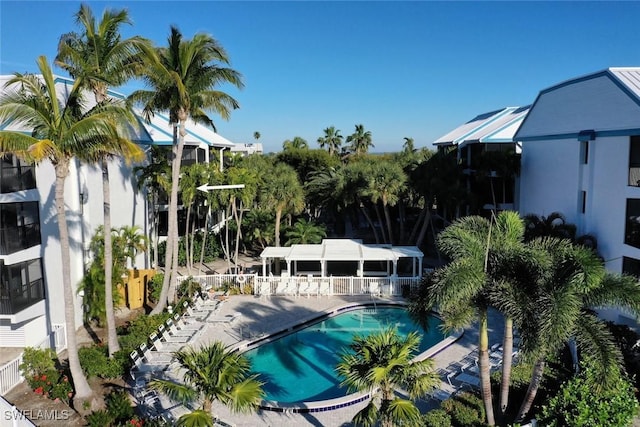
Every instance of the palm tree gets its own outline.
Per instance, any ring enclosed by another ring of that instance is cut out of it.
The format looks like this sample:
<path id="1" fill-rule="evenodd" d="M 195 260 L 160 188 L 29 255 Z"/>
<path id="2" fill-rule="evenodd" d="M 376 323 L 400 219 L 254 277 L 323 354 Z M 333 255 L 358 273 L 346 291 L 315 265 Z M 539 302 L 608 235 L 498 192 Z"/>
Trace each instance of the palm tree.
<path id="1" fill-rule="evenodd" d="M 264 396 L 262 388 L 263 383 L 258 380 L 256 375 L 250 375 L 250 361 L 240 353 L 226 349 L 222 342 L 217 341 L 199 349 L 188 348 L 174 353 L 175 357 L 183 372 L 183 382 L 179 383 L 163 379 L 155 379 L 150 383 L 150 387 L 163 392 L 171 399 L 184 404 L 198 401 L 202 402 L 201 410 L 182 416 L 180 423 L 186 423 L 190 419 L 203 417 L 203 413 L 211 417 L 212 402 L 218 401 L 229 407 L 233 412 L 247 412 L 257 409 L 258 405 Z"/>
<path id="2" fill-rule="evenodd" d="M 272 209 L 275 213 L 275 246 L 280 246 L 280 225 L 283 212 L 299 213 L 304 207 L 304 193 L 303 188 L 294 169 L 285 164 L 278 163 L 268 175 L 263 177 L 264 181 L 260 191 L 260 195 L 265 207 Z"/>
<path id="3" fill-rule="evenodd" d="M 256 142 L 260 139 L 261 135 L 260 132 L 256 131 L 253 134 L 253 136 L 256 141 Z"/>
<path id="4" fill-rule="evenodd" d="M 289 246 L 293 244 L 316 244 L 321 242 L 324 237 L 326 237 L 326 232 L 324 226 L 303 219 L 299 219 L 293 224 L 292 228 L 286 231 L 285 234 L 288 240 L 286 241 L 285 246 Z"/>
<path id="5" fill-rule="evenodd" d="M 152 145 L 150 148 L 148 157 L 149 161 L 147 165 L 134 167 L 134 172 L 137 176 L 137 186 L 138 190 L 145 188 L 153 211 L 152 229 L 151 234 L 152 238 L 153 266 L 158 267 L 158 224 L 159 220 L 158 207 L 161 195 L 165 196 L 170 192 L 171 184 L 171 171 L 167 161 L 167 155 L 165 147 Z"/>
<path id="6" fill-rule="evenodd" d="M 128 97 L 132 102 L 143 106 L 143 113 L 148 121 L 157 111 L 169 111 L 169 123 L 174 125 L 172 156 L 172 168 L 171 191 L 169 197 L 168 240 L 165 265 L 165 275 L 159 302 L 151 312 L 155 314 L 161 312 L 169 299 L 173 300 L 175 293 L 175 270 L 177 266 L 178 236 L 177 218 L 178 186 L 182 154 L 186 132 L 186 123 L 189 118 L 198 123 L 215 128 L 213 121 L 207 116 L 206 111 L 214 111 L 224 119 L 229 119 L 230 111 L 239 107 L 237 101 L 226 93 L 216 89 L 219 84 L 229 83 L 239 88 L 243 86 L 240 74 L 231 68 L 220 66 L 229 64 L 228 55 L 221 45 L 209 35 L 201 33 L 196 34 L 191 40 L 184 40 L 179 30 L 172 25 L 167 47 L 148 52 L 149 59 L 144 78 L 150 89 L 136 91 Z"/>
<path id="7" fill-rule="evenodd" d="M 55 171 L 55 201 L 60 238 L 62 265 L 62 278 L 69 365 L 76 390 L 75 399 L 80 409 L 82 401 L 91 400 L 93 395 L 79 362 L 76 336 L 74 290 L 71 282 L 69 238 L 66 216 L 64 189 L 71 161 L 75 157 L 82 159 L 88 155 L 90 161 L 97 151 L 119 152 L 129 141 L 122 138 L 116 116 L 126 120 L 129 116 L 125 109 L 112 103 L 100 105 L 88 111 L 83 108 L 82 92 L 79 82 L 75 83 L 64 100 L 59 96 L 51 69 L 45 57 L 41 56 L 37 61 L 42 77 L 17 73 L 5 85 L 6 93 L 0 100 L 0 122 L 12 122 L 34 130 L 29 135 L 18 132 L 0 131 L 0 153 L 7 152 L 39 162 L 46 160 L 51 162 Z"/>
<path id="8" fill-rule="evenodd" d="M 141 52 L 149 45 L 149 41 L 138 36 L 122 40 L 120 34 L 120 25 L 131 24 L 126 10 L 117 11 L 105 10 L 100 22 L 96 23 L 93 13 L 88 5 L 82 4 L 76 16 L 77 23 L 83 28 L 81 33 L 69 33 L 62 36 L 59 43 L 56 64 L 67 71 L 74 78 L 78 80 L 80 85 L 93 91 L 96 103 L 101 104 L 107 101 L 107 93 L 109 86 L 120 86 L 140 72 L 141 66 Z M 112 239 L 105 239 L 105 296 L 107 319 L 108 343 L 108 352 L 110 357 L 120 348 L 117 337 L 112 295 Z M 109 169 L 108 160 L 113 157 L 121 156 L 128 160 L 141 160 L 145 154 L 138 146 L 133 145 L 124 152 L 97 152 L 97 161 L 101 163 L 103 181 L 103 208 L 104 230 L 111 230 Z"/>
<path id="9" fill-rule="evenodd" d="M 515 212 L 503 211 L 492 222 L 485 218 L 476 216 L 463 217 L 444 230 L 438 237 L 437 243 L 438 249 L 452 260 L 448 265 L 436 271 L 429 286 L 426 304 L 421 308 L 414 307 L 411 311 L 414 317 L 421 318 L 424 313 L 422 309 L 438 307 L 442 315 L 445 327 L 455 329 L 468 325 L 475 317 L 479 325 L 478 359 L 479 363 L 482 395 L 489 425 L 495 424 L 491 391 L 488 346 L 488 310 L 489 306 L 488 293 L 498 279 L 503 278 L 495 272 L 500 270 L 501 263 L 509 263 L 509 258 L 502 255 L 518 249 L 522 244 L 524 230 L 523 223 Z"/>
<path id="10" fill-rule="evenodd" d="M 606 272 L 602 261 L 592 249 L 578 245 L 574 245 L 568 239 L 548 238 L 533 239 L 528 245 L 535 254 L 537 265 L 525 272 L 533 279 L 522 283 L 519 289 L 510 289 L 503 284 L 494 290 L 498 293 L 514 293 L 521 303 L 497 305 L 499 309 L 512 317 L 520 332 L 524 355 L 535 362 L 529 387 L 516 418 L 520 420 L 528 413 L 535 398 L 545 368 L 546 358 L 555 354 L 570 338 L 574 337 L 580 350 L 594 359 L 600 384 L 605 388 L 615 374 L 621 370 L 621 354 L 605 324 L 592 309 L 596 307 L 616 306 L 640 315 L 640 284 L 635 277 L 617 275 Z"/>
<path id="11" fill-rule="evenodd" d="M 365 131 L 363 124 L 359 124 L 355 126 L 355 132 L 347 137 L 346 142 L 351 144 L 350 149 L 353 153 L 358 154 L 362 154 L 367 153 L 370 147 L 374 147 L 372 140 L 372 135 L 370 131 Z"/>
<path id="12" fill-rule="evenodd" d="M 404 154 L 412 154 L 415 152 L 415 148 L 414 139 L 410 137 L 404 137 L 403 150 Z"/>
<path id="13" fill-rule="evenodd" d="M 393 327 L 365 337 L 356 335 L 348 350 L 343 352 L 336 370 L 342 380 L 341 386 L 347 387 L 349 392 L 370 392 L 372 397 L 368 405 L 354 416 L 353 424 L 365 426 L 374 426 L 379 422 L 381 426 L 386 427 L 407 423 L 417 423 L 421 414 L 412 401 L 395 397 L 395 389 L 404 388 L 413 399 L 423 396 L 439 384 L 439 379 L 433 370 L 434 364 L 432 359 L 411 361 L 418 349 L 420 338 L 415 331 L 402 340 Z"/>
<path id="14" fill-rule="evenodd" d="M 126 259 L 129 259 L 131 267 L 135 269 L 135 258 L 138 254 L 147 250 L 148 244 L 148 238 L 142 232 L 141 228 L 136 225 L 132 226 L 121 226 L 115 233 L 118 240 L 118 245 L 120 246 L 124 257 L 126 266 Z"/>
<path id="15" fill-rule="evenodd" d="M 288 150 L 304 149 L 308 149 L 308 144 L 307 142 L 304 138 L 297 136 L 290 140 L 285 140 L 283 143 L 283 150 L 287 151 Z"/>
<path id="16" fill-rule="evenodd" d="M 324 136 L 318 138 L 317 142 L 322 149 L 327 148 L 330 155 L 336 155 L 338 154 L 343 141 L 343 137 L 340 133 L 340 130 L 337 130 L 334 126 L 330 126 L 323 130 Z"/>
<path id="17" fill-rule="evenodd" d="M 407 179 L 406 175 L 398 163 L 389 161 L 376 161 L 371 163 L 371 172 L 368 178 L 369 184 L 368 192 L 372 202 L 376 204 L 379 200 L 382 204 L 387 228 L 387 235 L 389 238 L 389 243 L 394 244 L 394 239 L 393 228 L 389 206 L 395 206 L 406 186 Z"/>

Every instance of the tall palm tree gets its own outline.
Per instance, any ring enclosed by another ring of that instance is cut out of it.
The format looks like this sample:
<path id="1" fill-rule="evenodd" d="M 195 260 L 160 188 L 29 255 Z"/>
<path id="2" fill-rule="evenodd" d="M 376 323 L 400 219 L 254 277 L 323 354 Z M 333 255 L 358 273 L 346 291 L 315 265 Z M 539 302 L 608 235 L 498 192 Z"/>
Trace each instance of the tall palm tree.
<path id="1" fill-rule="evenodd" d="M 260 197 L 263 202 L 265 207 L 272 209 L 275 213 L 275 246 L 280 246 L 280 228 L 282 216 L 284 212 L 299 213 L 304 207 L 304 193 L 303 188 L 294 169 L 287 165 L 279 162 L 267 176 L 263 177 L 264 181 L 260 191 Z"/>
<path id="2" fill-rule="evenodd" d="M 451 330 L 468 325 L 474 319 L 478 320 L 479 328 L 478 354 L 482 395 L 489 425 L 495 425 L 492 397 L 491 393 L 488 339 L 488 313 L 489 305 L 488 292 L 495 286 L 495 282 L 502 277 L 496 274 L 501 264 L 510 261 L 501 255 L 510 252 L 522 246 L 524 230 L 523 223 L 515 212 L 503 211 L 492 222 L 485 218 L 476 216 L 463 217 L 444 230 L 438 237 L 437 243 L 438 249 L 452 260 L 449 264 L 436 271 L 429 285 L 427 303 L 422 307 L 414 307 L 411 311 L 414 317 L 423 318 L 423 309 L 438 307 L 442 314 L 445 326 Z"/>
<path id="3" fill-rule="evenodd" d="M 258 380 L 256 375 L 250 375 L 250 363 L 246 357 L 234 351 L 226 349 L 222 342 L 217 341 L 200 349 L 189 348 L 174 353 L 177 361 L 184 373 L 183 382 L 179 383 L 163 379 L 155 379 L 149 384 L 153 388 L 163 392 L 172 400 L 184 403 L 202 402 L 201 411 L 184 415 L 181 422 L 186 423 L 188 419 L 201 417 L 205 413 L 211 417 L 212 402 L 218 401 L 229 407 L 233 412 L 248 412 L 256 409 L 264 395 L 262 388 L 263 383 Z"/>
<path id="4" fill-rule="evenodd" d="M 398 163 L 389 161 L 376 161 L 371 163 L 371 172 L 368 178 L 369 184 L 368 192 L 373 203 L 381 202 L 382 203 L 385 220 L 387 227 L 387 236 L 389 236 L 389 243 L 394 244 L 394 239 L 393 226 L 389 206 L 395 206 L 406 186 L 407 177 L 402 168 Z"/>
<path id="5" fill-rule="evenodd" d="M 134 167 L 134 172 L 137 177 L 137 186 L 138 190 L 145 189 L 151 205 L 153 214 L 151 230 L 153 259 L 152 264 L 155 269 L 158 265 L 158 227 L 159 219 L 158 206 L 160 202 L 160 197 L 169 194 L 171 186 L 171 171 L 167 161 L 167 155 L 165 147 L 152 145 L 148 153 L 148 165 Z"/>
<path id="6" fill-rule="evenodd" d="M 369 148 L 374 147 L 372 140 L 372 135 L 370 131 L 365 131 L 363 124 L 359 124 L 355 126 L 355 132 L 347 137 L 346 142 L 350 144 L 350 148 L 353 153 L 358 154 L 363 154 L 368 152 Z"/>
<path id="7" fill-rule="evenodd" d="M 373 426 L 379 422 L 381 426 L 386 427 L 407 423 L 416 424 L 420 417 L 420 413 L 412 401 L 395 397 L 395 389 L 400 388 L 406 389 L 410 397 L 414 399 L 423 396 L 436 387 L 440 381 L 434 370 L 433 359 L 425 359 L 418 361 L 411 361 L 418 349 L 420 338 L 415 331 L 402 340 L 393 327 L 365 337 L 356 335 L 348 349 L 341 354 L 341 359 L 335 370 L 342 379 L 341 386 L 347 387 L 350 392 L 370 392 L 372 396 L 369 404 L 354 416 L 353 421 L 354 425 Z"/>
<path id="8" fill-rule="evenodd" d="M 225 119 L 229 119 L 230 111 L 239 107 L 238 102 L 232 97 L 216 88 L 221 84 L 229 83 L 239 88 L 244 87 L 239 72 L 224 66 L 229 64 L 229 57 L 221 45 L 208 34 L 198 33 L 190 40 L 185 40 L 179 30 L 172 25 L 167 47 L 148 52 L 148 61 L 144 78 L 150 90 L 136 90 L 129 98 L 132 102 L 143 106 L 143 113 L 148 121 L 157 112 L 169 112 L 169 121 L 174 127 L 172 154 L 172 168 L 171 191 L 169 197 L 168 240 L 165 265 L 165 275 L 159 302 L 151 313 L 156 314 L 164 309 L 169 299 L 173 300 L 175 293 L 175 277 L 177 264 L 178 240 L 177 213 L 178 207 L 178 183 L 187 122 L 189 118 L 198 123 L 215 128 L 213 121 L 205 112 L 213 111 Z"/>
<path id="9" fill-rule="evenodd" d="M 90 7 L 83 3 L 75 16 L 81 28 L 81 33 L 67 33 L 61 37 L 55 62 L 59 66 L 64 69 L 84 87 L 93 91 L 96 103 L 100 104 L 108 101 L 107 94 L 109 86 L 120 86 L 139 73 L 142 64 L 140 53 L 150 44 L 148 40 L 138 36 L 122 40 L 119 28 L 124 24 L 131 24 L 126 10 L 114 11 L 108 9 L 104 11 L 101 21 L 97 22 Z M 105 239 L 105 296 L 107 319 L 108 343 L 108 352 L 110 357 L 120 349 L 117 337 L 112 294 L 112 239 Z M 136 146 L 127 153 L 98 153 L 97 160 L 102 168 L 104 230 L 111 230 L 109 169 L 108 160 L 113 157 L 121 156 L 128 160 L 141 160 L 145 153 Z"/>
<path id="10" fill-rule="evenodd" d="M 253 136 L 256 141 L 256 142 L 260 139 L 261 135 L 260 132 L 256 131 L 253 134 Z"/>
<path id="11" fill-rule="evenodd" d="M 37 61 L 41 76 L 17 74 L 6 83 L 6 93 L 0 100 L 0 122 L 14 122 L 34 131 L 30 135 L 8 131 L 0 131 L 0 153 L 11 153 L 40 162 L 47 160 L 53 165 L 55 172 L 55 201 L 60 238 L 62 265 L 62 276 L 69 365 L 76 390 L 75 399 L 80 409 L 83 401 L 92 399 L 93 395 L 79 362 L 76 336 L 74 290 L 71 282 L 69 238 L 66 216 L 64 189 L 71 161 L 75 157 L 82 159 L 88 156 L 90 161 L 97 151 L 110 152 L 119 152 L 132 143 L 121 136 L 118 121 L 129 117 L 127 110 L 113 103 L 104 104 L 87 111 L 83 106 L 82 91 L 79 81 L 75 83 L 64 99 L 58 93 L 51 69 L 45 57 L 41 56 Z"/>
<path id="12" fill-rule="evenodd" d="M 579 245 L 574 245 L 568 239 L 538 238 L 527 244 L 535 252 L 538 265 L 526 272 L 533 280 L 521 283 L 521 287 L 514 290 L 504 286 L 496 287 L 495 292 L 515 293 L 520 303 L 497 305 L 499 309 L 512 317 L 520 332 L 524 354 L 534 362 L 531 382 L 516 418 L 520 420 L 528 413 L 535 398 L 545 367 L 547 358 L 555 354 L 570 338 L 574 337 L 580 350 L 594 359 L 600 383 L 606 387 L 613 375 L 621 370 L 621 354 L 605 324 L 597 315 L 593 309 L 597 307 L 615 306 L 628 310 L 636 315 L 640 314 L 640 285 L 636 278 L 607 273 L 601 260 L 593 250 Z"/>
<path id="13" fill-rule="evenodd" d="M 126 258 L 130 260 L 131 267 L 135 269 L 135 258 L 138 254 L 147 250 L 148 244 L 148 238 L 142 232 L 141 228 L 136 225 L 132 226 L 123 226 L 116 230 L 116 235 L 123 252 L 125 259 L 125 265 L 126 263 Z"/>
<path id="14" fill-rule="evenodd" d="M 339 152 L 343 141 L 343 137 L 340 133 L 340 131 L 333 126 L 323 129 L 324 135 L 318 138 L 317 142 L 322 149 L 327 148 L 330 155 L 337 155 Z"/>

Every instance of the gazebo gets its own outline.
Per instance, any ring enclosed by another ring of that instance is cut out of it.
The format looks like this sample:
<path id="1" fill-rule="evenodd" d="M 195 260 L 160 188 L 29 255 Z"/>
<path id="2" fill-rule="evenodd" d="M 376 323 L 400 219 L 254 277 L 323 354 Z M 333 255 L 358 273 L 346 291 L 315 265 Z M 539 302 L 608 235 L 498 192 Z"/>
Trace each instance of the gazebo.
<path id="1" fill-rule="evenodd" d="M 289 247 L 268 247 L 264 249 L 260 256 L 262 260 L 262 277 L 272 275 L 271 264 L 282 260 L 286 261 L 286 270 L 283 274 L 291 277 L 296 276 L 318 276 L 322 277 L 333 276 L 380 277 L 396 277 L 400 275 L 415 278 L 422 277 L 422 265 L 424 254 L 415 246 L 394 246 L 386 244 L 363 244 L 361 240 L 353 239 L 325 239 L 319 244 L 295 244 Z"/>

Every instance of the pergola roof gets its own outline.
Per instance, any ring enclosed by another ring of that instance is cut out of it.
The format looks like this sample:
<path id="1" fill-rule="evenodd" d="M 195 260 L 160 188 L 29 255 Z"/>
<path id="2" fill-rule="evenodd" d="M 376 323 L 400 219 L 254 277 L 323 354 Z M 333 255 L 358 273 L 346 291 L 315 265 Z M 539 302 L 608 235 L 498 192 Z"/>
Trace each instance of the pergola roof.
<path id="1" fill-rule="evenodd" d="M 290 247 L 266 247 L 261 254 L 261 258 L 280 258 L 290 261 L 383 261 L 394 261 L 400 258 L 422 258 L 423 254 L 416 246 L 399 246 L 367 244 L 363 244 L 360 240 L 350 239 L 324 239 L 321 244 L 295 244 Z"/>

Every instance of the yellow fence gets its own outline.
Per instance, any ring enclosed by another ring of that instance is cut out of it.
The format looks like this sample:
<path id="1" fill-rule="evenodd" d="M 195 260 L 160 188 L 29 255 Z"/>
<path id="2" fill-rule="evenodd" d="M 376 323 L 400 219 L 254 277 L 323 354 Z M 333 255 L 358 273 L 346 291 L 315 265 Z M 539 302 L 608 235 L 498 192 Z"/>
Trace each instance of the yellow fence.
<path id="1" fill-rule="evenodd" d="M 128 270 L 128 276 L 124 281 L 124 286 L 120 287 L 120 292 L 125 305 L 130 309 L 135 309 L 143 307 L 146 298 L 147 284 L 155 274 L 155 270 L 151 269 L 144 269 L 142 270 L 135 269 L 131 270 Z"/>

